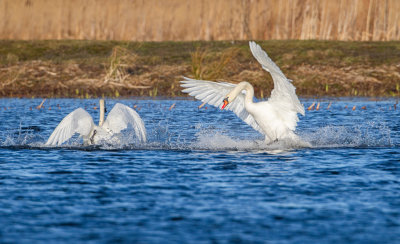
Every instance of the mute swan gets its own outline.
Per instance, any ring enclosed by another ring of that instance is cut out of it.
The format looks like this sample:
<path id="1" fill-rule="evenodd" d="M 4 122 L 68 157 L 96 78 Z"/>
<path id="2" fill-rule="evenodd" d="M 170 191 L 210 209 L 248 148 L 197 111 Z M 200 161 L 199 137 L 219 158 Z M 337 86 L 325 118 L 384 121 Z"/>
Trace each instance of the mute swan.
<path id="1" fill-rule="evenodd" d="M 249 44 L 252 54 L 265 70 L 271 74 L 274 83 L 274 87 L 268 100 L 256 103 L 253 102 L 254 90 L 252 85 L 247 82 L 241 82 L 238 84 L 233 84 L 225 82 L 216 82 L 201 80 L 196 80 L 184 77 L 185 80 L 181 81 L 181 87 L 187 88 L 182 91 L 204 102 L 217 107 L 225 108 L 232 111 L 245 122 L 259 132 L 265 135 L 265 142 L 268 144 L 281 139 L 298 139 L 294 132 L 296 126 L 298 121 L 297 113 L 304 115 L 305 111 L 303 106 L 296 95 L 295 88 L 278 67 L 268 56 L 266 52 L 262 50 L 260 46 L 254 42 L 250 41 Z"/>
<path id="2" fill-rule="evenodd" d="M 105 107 L 105 103 L 102 98 L 100 101 L 100 113 L 99 126 L 95 125 L 91 116 L 88 112 L 81 108 L 76 109 L 65 117 L 55 129 L 47 141 L 45 145 L 60 145 L 72 137 L 75 133 L 79 133 L 83 138 L 85 144 L 96 144 L 103 140 L 109 140 L 113 135 L 118 133 L 125 129 L 130 125 L 132 126 L 139 141 L 146 142 L 146 131 L 142 120 L 135 110 L 123 104 L 117 103 L 109 113 L 107 118 L 104 122 Z"/>

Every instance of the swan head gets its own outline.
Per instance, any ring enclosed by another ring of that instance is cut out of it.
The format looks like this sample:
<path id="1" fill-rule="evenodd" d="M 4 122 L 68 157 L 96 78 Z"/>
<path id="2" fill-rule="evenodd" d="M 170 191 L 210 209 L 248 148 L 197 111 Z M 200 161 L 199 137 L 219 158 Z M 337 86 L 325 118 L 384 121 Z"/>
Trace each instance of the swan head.
<path id="1" fill-rule="evenodd" d="M 236 85 L 234 89 L 233 89 L 227 94 L 223 100 L 223 104 L 221 108 L 222 110 L 226 107 L 227 107 L 229 103 L 233 102 L 242 91 L 245 92 L 249 92 L 249 94 L 254 94 L 253 92 L 253 88 L 249 82 L 243 81 Z M 247 93 L 242 93 L 245 94 Z M 243 91 L 244 90 L 246 91 Z"/>

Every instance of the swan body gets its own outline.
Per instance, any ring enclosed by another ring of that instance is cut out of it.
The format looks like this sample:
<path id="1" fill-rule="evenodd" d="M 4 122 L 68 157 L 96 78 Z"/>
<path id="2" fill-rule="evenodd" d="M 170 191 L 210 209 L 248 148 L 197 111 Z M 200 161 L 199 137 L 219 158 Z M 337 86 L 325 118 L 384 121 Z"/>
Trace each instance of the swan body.
<path id="1" fill-rule="evenodd" d="M 104 100 L 100 99 L 100 115 L 99 124 L 95 125 L 91 116 L 88 112 L 81 108 L 76 109 L 65 117 L 58 125 L 50 136 L 45 145 L 61 145 L 75 134 L 78 133 L 83 139 L 85 144 L 91 145 L 93 144 L 97 144 L 102 141 L 117 142 L 112 136 L 119 133 L 130 126 L 134 129 L 136 136 L 140 142 L 146 142 L 146 131 L 142 120 L 135 110 L 125 105 L 118 103 L 115 105 L 108 115 L 106 120 L 104 120 L 105 108 Z"/>
<path id="2" fill-rule="evenodd" d="M 298 139 L 294 132 L 297 125 L 298 119 L 297 113 L 305 114 L 304 107 L 300 102 L 295 92 L 295 87 L 292 85 L 291 80 L 287 79 L 280 69 L 255 42 L 249 42 L 250 48 L 253 55 L 263 68 L 270 73 L 273 79 L 274 85 L 270 98 L 266 101 L 258 102 L 253 102 L 254 92 L 253 86 L 247 82 L 242 82 L 235 84 L 224 82 L 216 82 L 186 78 L 181 83 L 181 87 L 187 88 L 182 91 L 204 102 L 214 106 L 233 111 L 237 116 L 256 130 L 264 135 L 266 143 L 271 143 L 277 140 L 288 139 Z"/>

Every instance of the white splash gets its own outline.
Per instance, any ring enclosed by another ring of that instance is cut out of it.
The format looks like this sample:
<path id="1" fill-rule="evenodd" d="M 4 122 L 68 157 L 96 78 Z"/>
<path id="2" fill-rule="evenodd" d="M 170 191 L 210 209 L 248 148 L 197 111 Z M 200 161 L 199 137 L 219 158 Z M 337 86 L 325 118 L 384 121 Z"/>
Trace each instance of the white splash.
<path id="1" fill-rule="evenodd" d="M 365 123 L 360 123 L 353 126 L 328 126 L 320 128 L 313 132 L 307 133 L 301 133 L 301 137 L 308 141 L 315 147 L 367 147 L 392 146 L 391 134 L 391 130 L 385 123 L 369 122 Z"/>
<path id="2" fill-rule="evenodd" d="M 309 147 L 311 146 L 308 142 L 299 140 L 282 140 L 267 144 L 264 140 L 256 139 L 240 139 L 231 137 L 225 134 L 220 131 L 210 130 L 202 130 L 196 134 L 197 140 L 190 145 L 191 149 L 210 150 L 235 150 L 244 151 L 255 150 L 259 151 L 259 150 L 268 152 L 273 151 L 285 151 L 300 148 Z"/>
<path id="3" fill-rule="evenodd" d="M 327 126 L 311 131 L 299 131 L 298 134 L 302 141 L 293 141 L 283 140 L 268 144 L 254 133 L 246 134 L 241 136 L 250 139 L 244 139 L 228 133 L 230 131 L 222 131 L 215 128 L 205 128 L 201 125 L 196 125 L 196 130 L 198 131 L 193 139 L 180 136 L 179 133 L 169 133 L 165 126 L 159 126 L 151 130 L 149 141 L 145 143 L 141 142 L 136 136 L 135 130 L 129 129 L 124 130 L 124 133 L 114 135 L 111 144 L 104 140 L 94 148 L 107 150 L 124 149 L 163 150 L 199 150 L 222 151 L 228 150 L 239 151 L 259 151 L 271 153 L 278 152 L 278 153 L 302 148 L 327 148 L 350 147 L 381 147 L 394 145 L 391 138 L 391 130 L 385 123 L 379 122 L 368 122 L 363 124 L 359 123 L 353 126 Z M 37 131 L 18 128 L 20 129 L 16 131 L 3 131 L 1 137 L 0 146 L 5 147 L 21 146 L 36 147 L 45 147 L 45 135 Z M 60 146 L 66 148 L 74 148 L 86 150 L 92 147 L 85 146 L 82 139 L 79 135 L 75 135 L 66 143 Z"/>

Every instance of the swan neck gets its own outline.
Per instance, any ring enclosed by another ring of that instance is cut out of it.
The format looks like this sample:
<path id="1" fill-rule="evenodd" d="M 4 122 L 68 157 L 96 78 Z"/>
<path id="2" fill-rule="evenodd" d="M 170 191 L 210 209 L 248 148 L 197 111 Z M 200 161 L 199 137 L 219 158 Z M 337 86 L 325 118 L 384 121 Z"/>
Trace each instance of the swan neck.
<path id="1" fill-rule="evenodd" d="M 246 82 L 245 87 L 246 92 L 245 99 L 245 103 L 248 104 L 252 104 L 253 102 L 254 93 L 254 89 L 253 87 L 250 83 Z"/>
<path id="2" fill-rule="evenodd" d="M 250 83 L 246 82 L 241 82 L 232 90 L 230 94 L 228 94 L 228 97 L 230 97 L 232 102 L 236 97 L 237 97 L 242 90 L 244 90 L 246 91 L 245 98 L 245 102 L 246 104 L 250 104 L 253 103 L 254 90 L 252 85 Z"/>
<path id="3" fill-rule="evenodd" d="M 100 99 L 99 104 L 100 102 L 100 113 L 99 124 L 100 128 L 102 126 L 104 122 L 105 110 L 105 103 L 104 99 Z"/>

